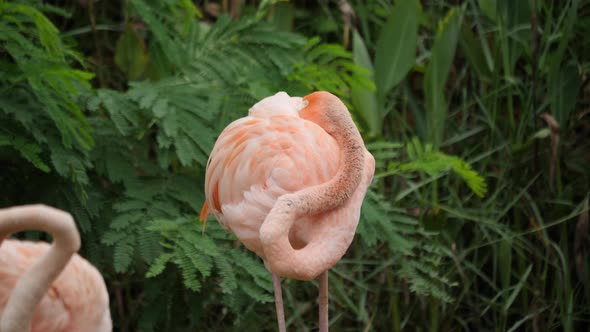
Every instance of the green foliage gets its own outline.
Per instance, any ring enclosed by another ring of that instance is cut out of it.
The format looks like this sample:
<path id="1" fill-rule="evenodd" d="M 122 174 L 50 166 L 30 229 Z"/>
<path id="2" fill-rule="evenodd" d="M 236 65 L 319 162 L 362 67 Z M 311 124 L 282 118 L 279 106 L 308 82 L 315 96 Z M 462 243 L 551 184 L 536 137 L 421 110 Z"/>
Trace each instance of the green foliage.
<path id="1" fill-rule="evenodd" d="M 300 81 L 304 83 L 307 91 L 320 90 L 330 91 L 338 96 L 345 96 L 351 87 L 369 89 L 374 89 L 374 83 L 366 77 L 370 74 L 361 67 L 353 65 L 351 62 L 352 58 L 351 54 L 341 46 L 337 44 L 321 44 L 319 38 L 311 38 L 304 47 L 305 59 L 294 66 L 295 72 L 291 77 L 292 80 Z"/>
<path id="2" fill-rule="evenodd" d="M 275 330 L 270 277 L 261 260 L 238 244 L 237 239 L 212 220 L 204 233 L 197 219 L 204 198 L 203 181 L 208 154 L 220 130 L 260 99 L 281 90 L 301 96 L 319 88 L 338 94 L 350 109 L 376 162 L 377 174 L 363 204 L 357 237 L 344 259 L 331 270 L 331 329 L 339 331 L 474 330 L 533 331 L 537 329 L 575 331 L 583 329 L 590 313 L 586 205 L 590 185 L 587 111 L 589 62 L 587 4 L 582 1 L 469 1 L 456 8 L 450 2 L 388 1 L 298 2 L 266 1 L 194 2 L 186 0 L 137 0 L 50 6 L 37 0 L 0 2 L 0 177 L 2 206 L 41 201 L 73 212 L 82 235 L 83 255 L 99 268 L 108 283 L 116 331 L 238 331 L 246 329 Z M 314 328 L 317 288 L 312 282 L 282 281 L 289 329 Z M 548 127 L 537 115 L 550 113 L 560 128 Z"/>
<path id="3" fill-rule="evenodd" d="M 446 83 L 453 60 L 458 39 L 458 35 L 461 23 L 461 13 L 459 9 L 453 7 L 441 21 L 438 26 L 436 36 L 424 77 L 424 82 L 426 127 L 425 129 L 428 134 L 425 138 L 437 149 L 442 142 L 444 133 L 444 126 L 447 115 L 447 101 L 445 100 L 444 87 Z"/>
<path id="4" fill-rule="evenodd" d="M 355 64 L 368 70 L 376 86 L 375 90 L 360 86 L 352 86 L 351 90 L 354 108 L 360 115 L 361 119 L 365 121 L 364 125 L 368 130 L 369 137 L 378 137 L 382 131 L 382 123 L 381 119 L 389 107 L 389 103 L 386 98 L 393 88 L 399 84 L 408 74 L 416 62 L 416 51 L 418 23 L 421 13 L 421 4 L 417 1 L 401 1 L 389 10 L 386 22 L 380 30 L 375 52 L 375 61 L 371 60 L 364 39 L 356 30 L 353 34 L 353 59 Z"/>
<path id="5" fill-rule="evenodd" d="M 376 89 L 371 89 L 361 86 L 353 86 L 351 89 L 351 96 L 353 108 L 351 111 L 356 115 L 356 119 L 360 122 L 359 127 L 364 128 L 370 137 L 375 137 L 379 135 L 381 131 L 381 112 L 378 105 Z M 367 48 L 358 32 L 354 30 L 353 35 L 353 61 L 356 65 L 366 69 L 369 73 L 369 78 L 374 81 L 375 72 Z"/>
<path id="6" fill-rule="evenodd" d="M 450 170 L 460 176 L 469 187 L 479 198 L 485 195 L 487 186 L 484 179 L 476 172 L 471 167 L 467 162 L 456 156 L 451 156 L 439 151 L 434 151 L 431 144 L 427 144 L 423 145 L 416 137 L 406 145 L 406 151 L 409 161 L 404 163 L 391 163 L 387 172 L 381 175 L 390 174 L 398 174 L 402 175 L 414 172 L 424 172 L 433 177 L 437 177 Z"/>
<path id="7" fill-rule="evenodd" d="M 379 99 L 383 105 L 386 94 L 404 78 L 411 68 L 415 65 L 418 23 L 418 21 L 421 10 L 419 1 L 412 0 L 410 1 L 399 1 L 391 10 L 386 22 L 382 28 L 380 36 L 376 46 L 375 65 L 375 79 L 376 83 L 379 88 Z"/>
<path id="8" fill-rule="evenodd" d="M 128 80 L 135 80 L 139 79 L 146 69 L 148 64 L 149 59 L 145 45 L 138 33 L 131 24 L 128 24 L 125 32 L 118 40 L 116 45 L 115 62 L 120 69 L 127 75 Z"/>
<path id="9" fill-rule="evenodd" d="M 84 162 L 73 161 L 69 162 L 64 160 L 91 147 L 93 143 L 90 133 L 90 128 L 77 103 L 78 95 L 88 90 L 92 74 L 71 68 L 68 62 L 79 58 L 74 52 L 62 44 L 55 26 L 38 10 L 25 4 L 4 3 L 0 5 L 0 48 L 4 49 L 4 54 L 0 59 L 0 121 L 3 125 L 0 129 L 0 153 L 5 156 L 16 152 L 34 167 L 46 173 L 51 171 L 52 167 L 61 175 L 72 180 L 79 185 L 84 185 L 87 181 Z M 52 166 L 48 165 L 48 160 L 52 160 Z M 43 153 L 49 149 L 49 154 Z"/>
<path id="10" fill-rule="evenodd" d="M 258 260 L 254 259 L 241 248 L 229 248 L 234 239 L 217 223 L 211 223 L 207 228 L 207 232 L 201 232 L 200 225 L 193 219 L 185 218 L 181 219 L 169 220 L 162 219 L 154 221 L 148 229 L 163 235 L 166 241 L 161 245 L 168 250 L 158 257 L 145 276 L 152 278 L 161 274 L 164 270 L 167 263 L 172 263 L 178 266 L 182 273 L 184 284 L 193 291 L 198 291 L 202 288 L 200 280 L 211 276 L 213 272 L 220 277 L 219 285 L 221 293 L 228 296 L 247 297 L 252 301 L 265 303 L 273 300 L 270 274 Z M 233 307 L 235 311 L 241 307 Z M 228 246 L 223 246 L 224 242 Z"/>
<path id="11" fill-rule="evenodd" d="M 48 165 L 44 163 L 39 155 L 42 150 L 40 146 L 34 143 L 26 141 L 24 138 L 19 137 L 1 136 L 0 134 L 0 147 L 5 146 L 10 146 L 19 152 L 21 156 L 33 164 L 37 168 L 44 172 L 49 172 L 50 169 Z"/>
<path id="12" fill-rule="evenodd" d="M 36 101 L 42 103 L 43 113 L 49 116 L 59 131 L 64 144 L 68 149 L 74 141 L 87 150 L 93 143 L 90 133 L 90 128 L 76 101 L 77 96 L 89 87 L 88 81 L 93 77 L 91 73 L 71 68 L 67 61 L 78 59 L 78 55 L 63 45 L 59 37 L 57 28 L 40 12 L 34 8 L 25 4 L 1 3 L 0 7 L 1 29 L 0 42 L 8 57 L 3 57 L 3 61 L 0 67 L 2 72 L 2 92 L 7 93 L 9 87 L 15 91 L 22 89 Z M 18 102 L 15 97 L 3 96 L 2 111 L 6 113 L 17 113 L 15 107 Z"/>
<path id="13" fill-rule="evenodd" d="M 436 233 L 426 231 L 422 225 L 413 217 L 393 208 L 391 204 L 381 195 L 369 190 L 362 209 L 362 216 L 357 232 L 369 248 L 379 243 L 384 243 L 389 247 L 395 267 L 403 278 L 407 280 L 411 289 L 419 294 L 432 296 L 445 302 L 452 302 L 452 297 L 448 289 L 456 284 L 440 273 L 441 267 L 448 259 L 443 246 L 436 242 Z"/>

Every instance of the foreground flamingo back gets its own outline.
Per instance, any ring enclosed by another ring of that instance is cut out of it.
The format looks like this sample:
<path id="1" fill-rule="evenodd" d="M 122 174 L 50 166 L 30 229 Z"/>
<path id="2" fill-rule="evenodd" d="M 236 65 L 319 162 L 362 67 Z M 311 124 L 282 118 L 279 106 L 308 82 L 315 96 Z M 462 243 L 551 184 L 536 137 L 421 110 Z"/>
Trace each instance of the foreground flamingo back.
<path id="1" fill-rule="evenodd" d="M 74 254 L 33 311 L 30 332 L 71 332 L 75 331 L 94 332 L 112 332 L 112 323 L 110 314 L 108 293 L 103 279 L 97 269 L 79 255 Z M 31 266 L 46 256 L 50 248 L 49 244 L 42 242 L 36 242 L 0 239 L 0 318 L 3 314 L 8 300 L 18 282 Z"/>
<path id="2" fill-rule="evenodd" d="M 75 331 L 111 331 L 111 326 L 108 295 L 102 277 L 95 268 L 76 254 L 53 284 L 37 307 L 33 316 L 32 332 Z M 9 296 L 19 278 L 34 262 L 45 254 L 49 248 L 49 244 L 24 241 L 5 240 L 0 248 L 0 313 L 4 308 Z"/>

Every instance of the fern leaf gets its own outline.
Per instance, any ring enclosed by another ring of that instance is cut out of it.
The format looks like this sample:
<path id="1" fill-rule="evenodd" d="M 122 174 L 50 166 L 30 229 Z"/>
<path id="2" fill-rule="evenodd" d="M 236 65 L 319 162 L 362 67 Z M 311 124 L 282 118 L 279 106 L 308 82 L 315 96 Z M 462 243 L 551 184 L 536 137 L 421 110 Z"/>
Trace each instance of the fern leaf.
<path id="1" fill-rule="evenodd" d="M 240 289 L 244 291 L 247 295 L 257 302 L 266 303 L 272 302 L 274 299 L 268 292 L 254 284 L 249 280 L 244 280 L 240 282 Z"/>
<path id="2" fill-rule="evenodd" d="M 442 261 L 445 256 L 443 249 L 437 245 L 434 237 L 436 233 L 427 233 L 418 222 L 412 217 L 396 212 L 383 196 L 376 193 L 371 189 L 368 190 L 361 212 L 361 219 L 358 230 L 362 240 L 368 245 L 374 245 L 378 242 L 384 242 L 395 255 L 399 255 L 398 263 L 401 275 L 408 280 L 412 290 L 424 294 L 429 294 L 447 302 L 452 300 L 445 288 L 453 285 L 448 279 L 440 275 L 438 271 Z"/>
<path id="3" fill-rule="evenodd" d="M 121 134 L 126 135 L 132 134 L 140 124 L 139 110 L 126 96 L 118 92 L 109 90 L 102 89 L 97 91 L 97 96 L 89 101 L 94 104 L 103 104 L 107 110 L 114 124 Z"/>
<path id="4" fill-rule="evenodd" d="M 207 277 L 211 274 L 211 270 L 213 266 L 210 255 L 208 256 L 201 252 L 189 242 L 182 239 L 178 239 L 177 244 L 178 248 L 183 252 L 183 255 L 189 258 L 196 271 L 198 271 L 203 277 Z"/>
<path id="5" fill-rule="evenodd" d="M 160 243 L 161 237 L 157 234 L 153 232 L 149 232 L 141 231 L 137 236 L 137 242 L 138 252 L 141 258 L 148 264 L 152 262 L 162 251 Z"/>
<path id="6" fill-rule="evenodd" d="M 234 269 L 232 265 L 228 259 L 223 255 L 221 255 L 215 259 L 215 264 L 218 270 L 221 277 L 221 281 L 220 285 L 221 287 L 222 293 L 228 294 L 232 294 L 237 287 L 237 281 Z"/>
<path id="7" fill-rule="evenodd" d="M 104 234 L 101 242 L 107 245 L 113 245 L 118 242 L 127 237 L 127 234 L 123 232 L 119 232 L 111 231 Z"/>
<path id="8" fill-rule="evenodd" d="M 22 157 L 27 160 L 37 168 L 46 173 L 47 173 L 51 170 L 48 165 L 44 163 L 40 156 L 42 149 L 39 145 L 28 141 L 21 137 L 9 137 L 9 136 L 0 134 L 0 146 L 9 146 L 18 151 Z"/>
<path id="9" fill-rule="evenodd" d="M 197 277 L 197 270 L 190 257 L 188 257 L 185 253 L 181 251 L 177 251 L 176 259 L 176 263 L 180 266 L 182 273 L 184 285 L 189 289 L 195 291 L 199 291 L 201 287 L 201 283 Z"/>
<path id="10" fill-rule="evenodd" d="M 171 261 L 171 260 L 174 256 L 174 254 L 170 253 L 163 253 L 154 260 L 146 274 L 146 278 L 151 278 L 155 277 L 159 275 L 163 272 L 165 268 L 167 263 Z"/>
<path id="11" fill-rule="evenodd" d="M 484 178 L 474 171 L 470 165 L 462 159 L 456 156 L 451 156 L 439 151 L 434 151 L 431 144 L 423 145 L 416 137 L 406 145 L 406 152 L 410 161 L 403 163 L 392 163 L 389 170 L 381 175 L 398 174 L 406 174 L 412 172 L 424 172 L 434 177 L 438 176 L 448 171 L 452 171 L 458 175 L 478 197 L 483 197 L 487 190 L 487 185 Z"/>
<path id="12" fill-rule="evenodd" d="M 116 243 L 114 249 L 114 254 L 113 263 L 115 271 L 120 273 L 125 272 L 128 270 L 134 256 L 135 250 L 134 244 L 135 240 L 133 236 L 127 236 L 121 241 Z"/>

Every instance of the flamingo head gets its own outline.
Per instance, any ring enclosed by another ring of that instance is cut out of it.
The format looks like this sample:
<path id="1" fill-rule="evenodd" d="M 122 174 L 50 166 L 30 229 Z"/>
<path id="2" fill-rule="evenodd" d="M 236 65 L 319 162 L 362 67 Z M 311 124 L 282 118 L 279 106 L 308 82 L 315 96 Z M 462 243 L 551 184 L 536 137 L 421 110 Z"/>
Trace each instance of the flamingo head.
<path id="1" fill-rule="evenodd" d="M 303 100 L 305 106 L 299 111 L 299 116 L 307 120 L 314 122 L 324 129 L 327 133 L 333 136 L 337 130 L 341 130 L 341 126 L 343 121 L 343 117 L 350 117 L 348 110 L 339 98 L 329 92 L 321 91 L 316 91 L 304 97 Z"/>

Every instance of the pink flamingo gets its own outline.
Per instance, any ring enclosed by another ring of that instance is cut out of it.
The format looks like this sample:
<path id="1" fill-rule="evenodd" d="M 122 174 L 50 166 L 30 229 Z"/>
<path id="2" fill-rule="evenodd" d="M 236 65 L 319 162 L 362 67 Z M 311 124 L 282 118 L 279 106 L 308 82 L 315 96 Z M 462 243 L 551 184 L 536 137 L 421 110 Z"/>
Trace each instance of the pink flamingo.
<path id="1" fill-rule="evenodd" d="M 70 331 L 83 332 L 112 332 L 108 293 L 102 276 L 92 265 L 75 253 L 80 248 L 80 238 L 73 218 L 66 212 L 43 205 L 31 205 L 0 209 L 0 332 L 65 332 Z M 55 242 L 50 246 L 46 243 L 37 243 L 13 240 L 2 240 L 13 233 L 31 229 L 46 231 L 53 236 Z"/>
<path id="2" fill-rule="evenodd" d="M 328 332 L 328 270 L 338 262 L 351 244 L 359 220 L 361 204 L 374 174 L 375 160 L 365 147 L 361 136 L 344 104 L 335 96 L 326 92 L 315 92 L 303 98 L 289 96 L 282 91 L 275 95 L 264 99 L 250 108 L 248 116 L 237 120 L 226 127 L 219 137 L 210 155 L 206 173 L 205 186 L 206 200 L 201 213 L 201 221 L 211 213 L 247 247 L 261 257 L 272 274 L 279 330 L 285 332 L 285 326 L 280 276 L 310 281 L 320 275 L 319 324 L 321 332 Z"/>

